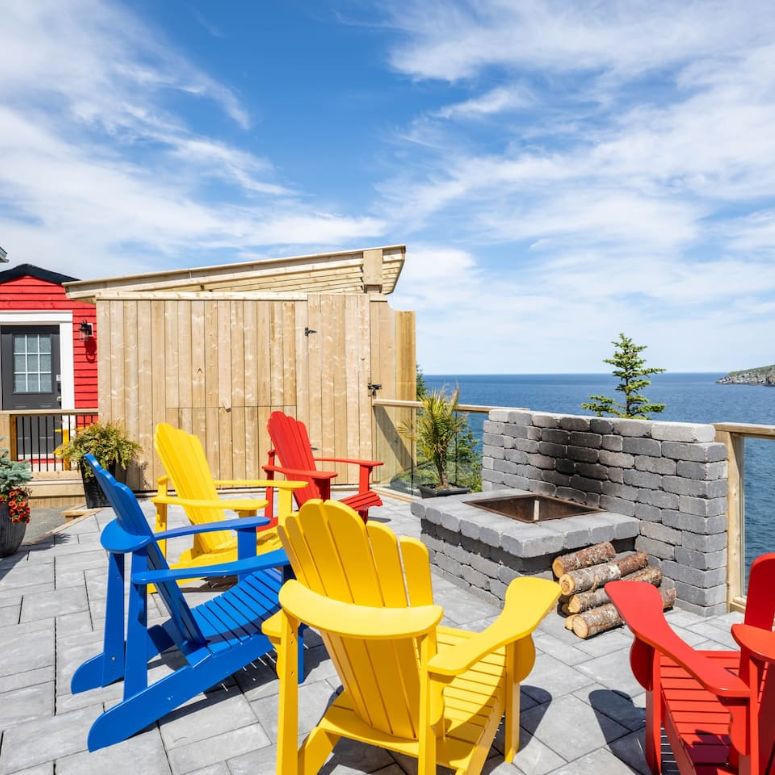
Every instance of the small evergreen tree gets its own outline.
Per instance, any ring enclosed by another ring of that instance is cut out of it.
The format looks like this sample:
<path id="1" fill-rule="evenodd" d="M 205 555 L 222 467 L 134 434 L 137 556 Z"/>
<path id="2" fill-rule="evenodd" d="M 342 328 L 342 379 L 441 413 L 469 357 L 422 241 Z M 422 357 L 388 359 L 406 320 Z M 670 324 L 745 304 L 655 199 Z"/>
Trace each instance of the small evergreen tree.
<path id="1" fill-rule="evenodd" d="M 416 401 L 422 401 L 428 393 L 427 386 L 424 379 L 424 375 L 422 369 L 419 364 L 416 364 Z"/>
<path id="2" fill-rule="evenodd" d="M 647 367 L 645 359 L 640 354 L 647 347 L 643 345 L 636 345 L 632 339 L 620 332 L 618 340 L 611 341 L 615 348 L 612 358 L 603 361 L 613 366 L 612 374 L 620 380 L 616 390 L 624 394 L 623 402 L 617 401 L 613 398 L 601 395 L 591 395 L 589 401 L 582 403 L 582 408 L 594 412 L 597 416 L 610 415 L 623 418 L 648 419 L 649 413 L 661 413 L 665 408 L 664 404 L 649 403 L 648 399 L 639 392 L 651 384 L 649 376 L 664 372 L 664 368 Z"/>

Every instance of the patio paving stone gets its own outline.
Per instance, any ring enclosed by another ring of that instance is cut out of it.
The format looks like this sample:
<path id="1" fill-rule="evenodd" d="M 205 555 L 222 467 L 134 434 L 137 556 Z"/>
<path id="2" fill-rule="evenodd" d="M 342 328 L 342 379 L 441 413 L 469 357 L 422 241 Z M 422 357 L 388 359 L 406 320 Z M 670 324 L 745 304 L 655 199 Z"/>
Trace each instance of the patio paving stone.
<path id="1" fill-rule="evenodd" d="M 256 662 L 128 741 L 90 754 L 86 749 L 87 731 L 98 714 L 121 698 L 123 683 L 73 696 L 68 685 L 77 665 L 100 650 L 105 610 L 105 555 L 98 545 L 99 532 L 113 517 L 104 510 L 0 562 L 0 775 L 51 775 L 56 774 L 163 775 L 270 775 L 275 772 L 278 686 L 272 658 Z M 536 633 L 537 663 L 521 689 L 521 749 L 512 765 L 502 762 L 503 733 L 500 729 L 484 770 L 488 775 L 585 775 L 618 775 L 624 772 L 647 772 L 643 756 L 644 692 L 633 678 L 629 666 L 630 634 L 621 628 L 584 642 L 565 629 L 562 618 L 551 612 Z M 308 629 L 304 637 L 307 675 L 300 688 L 300 736 L 313 726 L 340 685 L 319 635 Z M 340 741 L 321 772 L 330 775 L 369 773 L 400 775 L 417 771 L 414 760 L 350 741 Z M 493 622 L 500 610 L 435 572 L 433 588 L 450 624 L 480 631 Z M 729 625 L 743 618 L 736 614 L 705 619 L 677 609 L 667 615 L 686 641 L 708 649 L 729 648 Z M 410 504 L 386 498 L 386 505 L 372 511 L 373 518 L 388 525 L 399 534 L 420 536 L 419 520 L 410 514 Z M 151 662 L 149 681 L 170 673 L 182 659 L 172 651 Z M 185 589 L 190 602 L 197 605 L 217 592 L 194 584 Z M 149 600 L 149 622 L 166 621 L 166 614 L 156 595 Z M 185 524 L 183 513 L 171 508 L 169 528 Z M 154 512 L 148 501 L 141 506 L 150 519 Z M 171 552 L 172 558 L 185 548 L 185 540 Z"/>

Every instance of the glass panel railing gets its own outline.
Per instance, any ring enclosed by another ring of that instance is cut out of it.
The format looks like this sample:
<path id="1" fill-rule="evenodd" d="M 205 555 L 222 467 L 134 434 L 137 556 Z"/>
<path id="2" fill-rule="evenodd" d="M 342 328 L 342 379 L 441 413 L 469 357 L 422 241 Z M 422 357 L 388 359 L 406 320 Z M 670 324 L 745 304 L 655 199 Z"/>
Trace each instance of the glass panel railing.
<path id="1" fill-rule="evenodd" d="M 454 424 L 459 426 L 452 435 L 444 455 L 434 457 L 430 452 L 429 440 L 422 435 L 423 410 L 418 402 L 381 400 L 374 402 L 374 458 L 385 462 L 374 474 L 375 483 L 403 493 L 415 496 L 431 495 L 444 484 L 453 490 L 461 488 L 478 492 L 481 488 L 482 438 L 483 423 L 489 407 L 466 408 L 455 413 Z"/>

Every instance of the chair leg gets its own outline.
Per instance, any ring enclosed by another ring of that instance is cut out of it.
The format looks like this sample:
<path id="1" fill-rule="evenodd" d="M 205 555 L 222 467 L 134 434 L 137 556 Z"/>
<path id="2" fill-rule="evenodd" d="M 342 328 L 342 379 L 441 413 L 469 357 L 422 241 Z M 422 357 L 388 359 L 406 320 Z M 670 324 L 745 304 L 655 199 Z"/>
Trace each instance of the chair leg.
<path id="1" fill-rule="evenodd" d="M 662 715 L 661 696 L 654 696 L 654 691 L 646 692 L 646 717 L 645 740 L 645 756 L 647 764 L 651 771 L 657 775 L 662 772 L 661 761 L 661 721 Z"/>
<path id="2" fill-rule="evenodd" d="M 368 523 L 368 509 L 362 509 L 357 511 L 364 523 Z"/>
<path id="3" fill-rule="evenodd" d="M 322 766 L 333 750 L 340 737 L 320 728 L 316 727 L 306 738 L 299 751 L 299 775 L 317 775 Z"/>

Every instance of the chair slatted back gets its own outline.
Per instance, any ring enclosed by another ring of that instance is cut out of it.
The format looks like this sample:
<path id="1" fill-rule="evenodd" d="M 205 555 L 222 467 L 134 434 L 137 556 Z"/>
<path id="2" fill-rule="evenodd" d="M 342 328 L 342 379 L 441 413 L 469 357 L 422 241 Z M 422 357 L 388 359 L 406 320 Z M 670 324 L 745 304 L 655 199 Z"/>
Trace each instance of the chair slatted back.
<path id="1" fill-rule="evenodd" d="M 271 412 L 267 424 L 267 428 L 273 448 L 278 456 L 280 466 L 292 469 L 310 471 L 317 471 L 317 466 L 312 453 L 312 448 L 307 429 L 304 423 L 279 411 Z M 310 499 L 319 498 L 321 494 L 311 479 L 293 475 L 300 481 L 308 481 L 308 487 L 293 491 L 296 502 L 300 506 Z"/>
<path id="2" fill-rule="evenodd" d="M 340 502 L 312 500 L 304 504 L 299 513 L 289 516 L 278 528 L 297 579 L 314 591 L 340 601 L 375 607 L 397 608 L 432 604 L 430 567 L 427 549 L 417 539 L 396 537 L 389 529 L 377 523 L 365 524 L 355 511 Z M 381 731 L 404 738 L 417 739 L 419 726 L 419 655 L 417 639 L 372 640 L 339 636 L 323 631 L 321 635 L 344 686 L 364 722 Z"/>
<path id="3" fill-rule="evenodd" d="M 132 491 L 124 484 L 117 482 L 112 475 L 102 468 L 92 455 L 87 455 L 85 459 L 93 470 L 98 482 L 115 513 L 117 521 L 124 532 L 133 537 L 154 539 L 146 546 L 148 570 L 169 570 L 168 565 L 158 546 L 153 533 Z M 205 644 L 206 640 L 197 624 L 183 595 L 175 582 L 161 582 L 156 585 L 159 594 L 174 624 L 179 638 L 178 646 L 187 651 L 196 646 Z"/>
<path id="4" fill-rule="evenodd" d="M 179 497 L 197 500 L 218 500 L 218 494 L 204 450 L 198 437 L 166 423 L 161 423 L 156 426 L 154 437 L 154 447 Z M 195 553 L 208 553 L 231 548 L 234 544 L 234 536 L 225 530 L 194 536 Z M 185 507 L 186 515 L 192 524 L 201 524 L 223 519 L 223 511 L 215 508 L 201 507 Z"/>

